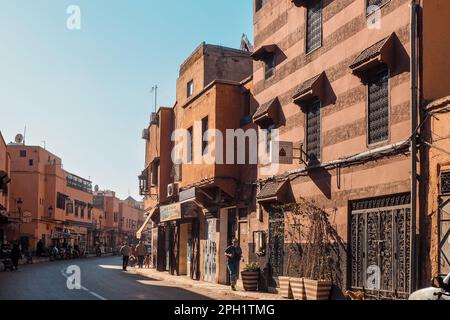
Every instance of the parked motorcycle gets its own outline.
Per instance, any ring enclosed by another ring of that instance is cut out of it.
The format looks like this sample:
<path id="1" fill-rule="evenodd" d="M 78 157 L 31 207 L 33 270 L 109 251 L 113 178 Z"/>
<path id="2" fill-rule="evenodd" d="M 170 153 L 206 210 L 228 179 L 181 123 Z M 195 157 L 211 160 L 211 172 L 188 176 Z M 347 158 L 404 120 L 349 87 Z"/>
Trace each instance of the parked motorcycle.
<path id="1" fill-rule="evenodd" d="M 409 300 L 446 300 L 450 301 L 450 273 L 446 278 L 441 277 L 437 277 L 432 280 L 432 286 L 428 288 L 422 289 L 415 292 L 409 297 Z"/>

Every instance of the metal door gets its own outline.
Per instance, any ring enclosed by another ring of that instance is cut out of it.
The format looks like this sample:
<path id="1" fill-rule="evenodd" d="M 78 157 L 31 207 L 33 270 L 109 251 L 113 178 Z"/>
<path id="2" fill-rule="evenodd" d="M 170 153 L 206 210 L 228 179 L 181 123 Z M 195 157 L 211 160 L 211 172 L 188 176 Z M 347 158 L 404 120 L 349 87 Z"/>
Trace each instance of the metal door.
<path id="1" fill-rule="evenodd" d="M 359 210 L 352 210 L 351 215 L 351 287 L 358 290 L 365 289 L 369 296 L 376 298 L 406 298 L 411 292 L 411 210 L 409 204 L 390 207 L 370 208 Z"/>
<path id="2" fill-rule="evenodd" d="M 158 227 L 157 248 L 157 255 L 156 262 L 157 270 L 160 271 L 166 271 L 167 269 L 166 263 L 167 257 L 165 245 L 166 245 L 166 235 L 165 228 L 164 226 L 160 226 Z"/>
<path id="3" fill-rule="evenodd" d="M 285 227 L 284 214 L 283 210 L 272 206 L 269 210 L 269 263 L 271 267 L 272 271 L 272 277 L 276 278 L 283 275 L 284 245 L 284 233 Z"/>
<path id="4" fill-rule="evenodd" d="M 203 254 L 204 258 L 204 280 L 208 282 L 215 282 L 216 274 L 216 256 L 217 252 L 216 237 L 217 219 L 208 219 L 206 222 L 206 241 L 205 241 Z"/>
<path id="5" fill-rule="evenodd" d="M 450 196 L 441 196 L 439 200 L 439 274 L 446 275 L 450 273 Z"/>
<path id="6" fill-rule="evenodd" d="M 171 224 L 170 227 L 170 239 L 169 243 L 170 247 L 169 254 L 170 254 L 169 265 L 169 270 L 172 275 L 179 275 L 179 250 L 180 228 L 178 223 L 176 224 Z"/>

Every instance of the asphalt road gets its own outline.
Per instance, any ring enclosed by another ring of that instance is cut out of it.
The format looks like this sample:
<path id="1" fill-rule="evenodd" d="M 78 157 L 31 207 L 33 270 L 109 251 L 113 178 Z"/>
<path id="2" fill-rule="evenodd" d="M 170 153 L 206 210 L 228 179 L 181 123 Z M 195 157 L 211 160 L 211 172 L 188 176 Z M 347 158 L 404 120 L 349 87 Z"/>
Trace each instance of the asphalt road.
<path id="1" fill-rule="evenodd" d="M 209 298 L 203 295 L 171 286 L 160 281 L 121 272 L 121 257 L 108 257 L 106 258 L 85 259 L 62 261 L 23 266 L 14 272 L 0 272 L 0 300 L 204 300 Z M 73 265 L 79 266 L 81 272 L 81 288 L 70 290 L 67 285 L 68 279 L 67 268 Z"/>

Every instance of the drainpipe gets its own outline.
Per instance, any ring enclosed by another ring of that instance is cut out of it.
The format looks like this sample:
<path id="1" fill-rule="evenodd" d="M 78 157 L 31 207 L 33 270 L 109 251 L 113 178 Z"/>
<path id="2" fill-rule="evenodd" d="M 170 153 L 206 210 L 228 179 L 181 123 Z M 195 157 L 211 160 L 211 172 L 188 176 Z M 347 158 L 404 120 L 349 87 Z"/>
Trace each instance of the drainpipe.
<path id="1" fill-rule="evenodd" d="M 411 221 L 411 227 L 410 246 L 411 250 L 410 255 L 411 266 L 410 287 L 410 291 L 413 292 L 417 289 L 418 283 L 418 251 L 416 235 L 417 217 L 418 206 L 417 201 L 418 188 L 417 187 L 417 154 L 418 150 L 417 145 L 417 134 L 415 134 L 411 137 L 411 210 L 412 214 Z M 418 95 L 417 58 L 417 28 L 418 6 L 415 0 L 412 0 L 410 5 L 411 11 L 411 20 L 410 41 L 411 47 L 410 70 L 411 98 L 411 132 L 415 133 L 418 125 Z"/>

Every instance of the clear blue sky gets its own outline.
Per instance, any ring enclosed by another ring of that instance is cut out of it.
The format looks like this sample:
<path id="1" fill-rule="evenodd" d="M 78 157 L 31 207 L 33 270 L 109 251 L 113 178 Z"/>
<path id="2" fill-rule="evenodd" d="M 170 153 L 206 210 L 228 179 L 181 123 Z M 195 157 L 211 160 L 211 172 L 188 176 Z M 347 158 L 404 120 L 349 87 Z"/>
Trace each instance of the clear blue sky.
<path id="1" fill-rule="evenodd" d="M 43 145 L 44 139 L 48 150 L 63 158 L 64 169 L 92 180 L 102 188 L 115 190 L 121 198 L 130 194 L 138 199 L 138 186 L 137 177 L 144 165 L 144 141 L 140 138 L 142 129 L 148 124 L 149 113 L 153 110 L 153 99 L 149 89 L 156 83 L 159 87 L 159 105 L 173 106 L 175 97 L 175 84 L 179 66 L 190 53 L 203 41 L 214 44 L 235 47 L 239 47 L 241 34 L 246 33 L 252 40 L 252 0 L 201 0 L 179 1 L 131 0 L 0 0 L 0 39 L 1 43 L 0 62 L 0 129 L 7 143 L 12 141 L 16 133 L 21 132 L 27 125 L 27 145 Z M 69 5 L 78 5 L 81 9 L 81 31 L 69 31 L 66 27 L 67 14 L 66 10 Z"/>

